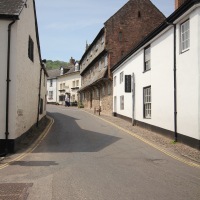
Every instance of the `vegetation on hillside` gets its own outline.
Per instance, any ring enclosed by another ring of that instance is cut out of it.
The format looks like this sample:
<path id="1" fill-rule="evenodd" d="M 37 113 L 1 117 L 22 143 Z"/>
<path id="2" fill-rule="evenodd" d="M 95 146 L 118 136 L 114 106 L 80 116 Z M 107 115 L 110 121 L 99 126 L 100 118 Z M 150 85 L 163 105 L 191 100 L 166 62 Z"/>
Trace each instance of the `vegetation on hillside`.
<path id="1" fill-rule="evenodd" d="M 57 69 L 61 67 L 62 65 L 64 67 L 69 65 L 69 63 L 68 62 L 60 61 L 56 60 L 58 61 L 47 60 L 46 63 L 46 69 L 48 70 L 53 69 Z"/>

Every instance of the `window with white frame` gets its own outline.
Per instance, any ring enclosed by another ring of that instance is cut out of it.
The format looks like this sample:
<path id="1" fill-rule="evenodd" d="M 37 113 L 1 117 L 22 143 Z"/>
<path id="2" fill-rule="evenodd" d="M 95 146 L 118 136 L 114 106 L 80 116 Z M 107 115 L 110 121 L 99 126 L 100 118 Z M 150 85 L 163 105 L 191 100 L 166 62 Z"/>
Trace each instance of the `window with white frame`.
<path id="1" fill-rule="evenodd" d="M 73 88 L 75 87 L 75 81 L 72 82 Z"/>
<path id="2" fill-rule="evenodd" d="M 190 46 L 190 24 L 188 19 L 186 22 L 185 20 L 185 22 L 181 24 L 181 52 L 188 50 Z"/>
<path id="3" fill-rule="evenodd" d="M 144 118 L 150 119 L 151 117 L 151 86 L 147 87 L 143 89 L 144 101 Z"/>
<path id="4" fill-rule="evenodd" d="M 80 86 L 79 85 L 79 80 L 76 80 L 76 87 Z"/>
<path id="5" fill-rule="evenodd" d="M 49 99 L 53 99 L 53 91 L 49 91 Z"/>
<path id="6" fill-rule="evenodd" d="M 114 76 L 114 88 L 116 85 L 116 76 Z"/>
<path id="7" fill-rule="evenodd" d="M 147 46 L 144 50 L 144 71 L 150 70 L 151 69 L 151 65 L 150 61 L 151 53 L 150 46 Z"/>
<path id="8" fill-rule="evenodd" d="M 104 64 L 105 64 L 104 67 L 107 67 L 108 65 L 108 56 L 106 54 Z"/>
<path id="9" fill-rule="evenodd" d="M 120 75 L 120 85 L 123 81 L 124 72 L 121 72 Z"/>
<path id="10" fill-rule="evenodd" d="M 124 110 L 124 95 L 123 95 L 121 96 L 120 97 L 120 110 Z"/>

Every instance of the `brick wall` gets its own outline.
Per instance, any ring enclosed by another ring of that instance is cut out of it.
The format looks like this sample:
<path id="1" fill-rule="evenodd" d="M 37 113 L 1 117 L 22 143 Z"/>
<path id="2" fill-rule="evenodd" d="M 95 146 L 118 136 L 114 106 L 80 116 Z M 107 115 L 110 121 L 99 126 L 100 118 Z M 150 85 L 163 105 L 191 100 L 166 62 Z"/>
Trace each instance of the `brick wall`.
<path id="1" fill-rule="evenodd" d="M 129 0 L 118 12 L 105 22 L 106 36 L 106 48 L 110 53 L 111 56 L 110 61 L 110 68 L 114 65 L 129 51 L 147 35 L 160 24 L 162 23 L 165 18 L 163 14 L 152 4 L 150 0 L 143 0 L 137 1 L 133 0 Z"/>

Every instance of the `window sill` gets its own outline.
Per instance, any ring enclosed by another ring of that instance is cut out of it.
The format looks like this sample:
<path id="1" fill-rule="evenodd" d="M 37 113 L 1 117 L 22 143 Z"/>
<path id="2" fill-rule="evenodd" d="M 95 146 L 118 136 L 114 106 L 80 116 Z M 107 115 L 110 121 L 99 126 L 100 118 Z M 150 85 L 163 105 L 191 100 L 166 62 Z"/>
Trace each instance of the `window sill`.
<path id="1" fill-rule="evenodd" d="M 143 73 L 147 73 L 145 72 L 151 71 L 151 67 L 150 69 L 143 71 Z"/>
<path id="2" fill-rule="evenodd" d="M 189 47 L 188 49 L 182 50 L 180 54 L 182 54 L 190 50 Z"/>

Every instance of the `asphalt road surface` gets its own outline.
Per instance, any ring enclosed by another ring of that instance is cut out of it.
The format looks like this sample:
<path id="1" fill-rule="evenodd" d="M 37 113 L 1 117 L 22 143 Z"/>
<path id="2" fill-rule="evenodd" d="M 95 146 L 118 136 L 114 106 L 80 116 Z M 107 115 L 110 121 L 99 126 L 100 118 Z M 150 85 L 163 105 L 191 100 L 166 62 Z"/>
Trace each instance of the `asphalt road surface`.
<path id="1" fill-rule="evenodd" d="M 128 134 L 85 112 L 75 108 L 67 108 L 59 106 L 48 106 L 48 110 L 49 114 L 55 121 L 49 133 L 39 146 L 31 153 L 24 158 L 1 170 L 0 171 L 0 183 L 4 188 L 8 188 L 7 194 L 9 193 L 15 194 L 13 188 L 19 187 L 18 193 L 24 191 L 29 194 L 27 199 L 32 200 L 133 200 L 200 200 L 200 169 L 191 167 L 168 156 Z M 22 198 L 26 199 L 26 195 Z M 1 195 L 0 199 L 4 199 Z"/>

